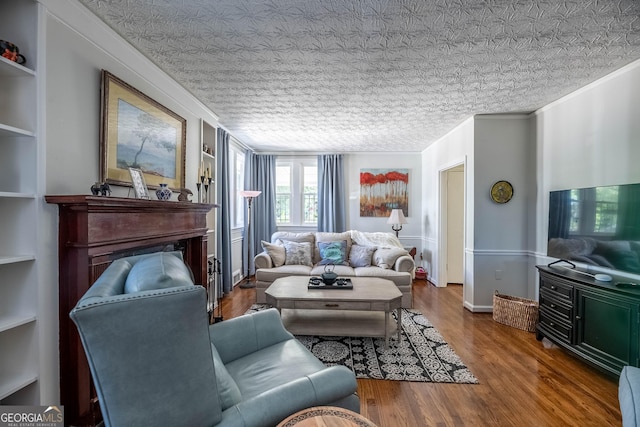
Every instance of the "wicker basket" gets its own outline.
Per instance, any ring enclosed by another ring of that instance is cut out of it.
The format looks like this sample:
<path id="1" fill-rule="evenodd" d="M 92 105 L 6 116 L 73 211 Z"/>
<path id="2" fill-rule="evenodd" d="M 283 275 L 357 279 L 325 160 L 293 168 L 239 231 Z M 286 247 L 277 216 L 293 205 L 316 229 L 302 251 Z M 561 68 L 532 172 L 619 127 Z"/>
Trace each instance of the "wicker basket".
<path id="1" fill-rule="evenodd" d="M 493 318 L 496 322 L 530 332 L 535 332 L 536 325 L 538 320 L 538 310 L 539 306 L 538 302 L 528 299 L 513 296 L 509 296 L 500 294 L 496 291 L 493 297 Z"/>

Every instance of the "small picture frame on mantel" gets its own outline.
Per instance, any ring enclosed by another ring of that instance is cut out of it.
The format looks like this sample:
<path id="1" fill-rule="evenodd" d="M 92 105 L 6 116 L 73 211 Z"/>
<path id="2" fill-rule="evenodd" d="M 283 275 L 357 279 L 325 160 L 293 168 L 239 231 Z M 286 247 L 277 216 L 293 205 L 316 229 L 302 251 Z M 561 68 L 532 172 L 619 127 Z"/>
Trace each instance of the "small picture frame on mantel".
<path id="1" fill-rule="evenodd" d="M 147 186 L 146 185 L 143 174 L 141 170 L 136 168 L 128 168 L 131 177 L 135 198 L 144 199 L 150 199 Z"/>

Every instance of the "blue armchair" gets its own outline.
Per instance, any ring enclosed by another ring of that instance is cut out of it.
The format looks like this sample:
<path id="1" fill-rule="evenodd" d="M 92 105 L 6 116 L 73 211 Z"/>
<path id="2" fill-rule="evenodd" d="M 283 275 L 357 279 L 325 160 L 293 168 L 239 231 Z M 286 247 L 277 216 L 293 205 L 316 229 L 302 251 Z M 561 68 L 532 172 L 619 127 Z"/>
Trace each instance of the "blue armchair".
<path id="1" fill-rule="evenodd" d="M 632 366 L 623 366 L 619 380 L 619 400 L 623 427 L 635 427 L 640 425 L 640 368 Z"/>
<path id="2" fill-rule="evenodd" d="M 243 316 L 208 326 L 205 289 L 194 285 L 179 252 L 167 252 L 124 258 L 113 262 L 80 300 L 70 314 L 78 329 L 88 360 L 106 426 L 272 426 L 301 409 L 321 405 L 341 406 L 359 413 L 359 400 L 356 394 L 357 385 L 354 374 L 345 367 L 326 367 L 283 328 L 278 312 L 274 309 Z"/>

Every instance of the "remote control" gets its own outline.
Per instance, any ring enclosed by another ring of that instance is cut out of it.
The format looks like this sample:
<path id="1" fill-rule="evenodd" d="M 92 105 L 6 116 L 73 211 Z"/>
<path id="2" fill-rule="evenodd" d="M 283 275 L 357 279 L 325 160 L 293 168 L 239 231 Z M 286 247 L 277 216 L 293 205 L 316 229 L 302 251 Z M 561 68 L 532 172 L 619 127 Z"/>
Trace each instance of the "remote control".
<path id="1" fill-rule="evenodd" d="M 632 282 L 618 282 L 617 281 L 616 286 L 624 288 L 640 288 L 640 284 Z"/>

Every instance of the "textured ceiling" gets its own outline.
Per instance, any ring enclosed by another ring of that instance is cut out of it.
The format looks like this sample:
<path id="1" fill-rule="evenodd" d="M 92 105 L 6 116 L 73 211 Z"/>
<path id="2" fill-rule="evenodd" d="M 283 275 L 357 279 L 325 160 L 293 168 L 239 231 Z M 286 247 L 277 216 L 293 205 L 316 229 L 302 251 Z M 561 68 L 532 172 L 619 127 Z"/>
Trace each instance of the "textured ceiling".
<path id="1" fill-rule="evenodd" d="M 139 0 L 79 0 L 218 115 L 220 124 L 239 140 L 260 152 L 295 151 L 349 152 L 368 151 L 420 151 L 473 114 L 531 112 L 635 60 L 640 58 L 640 2 L 636 0 L 487 0 Z"/>

